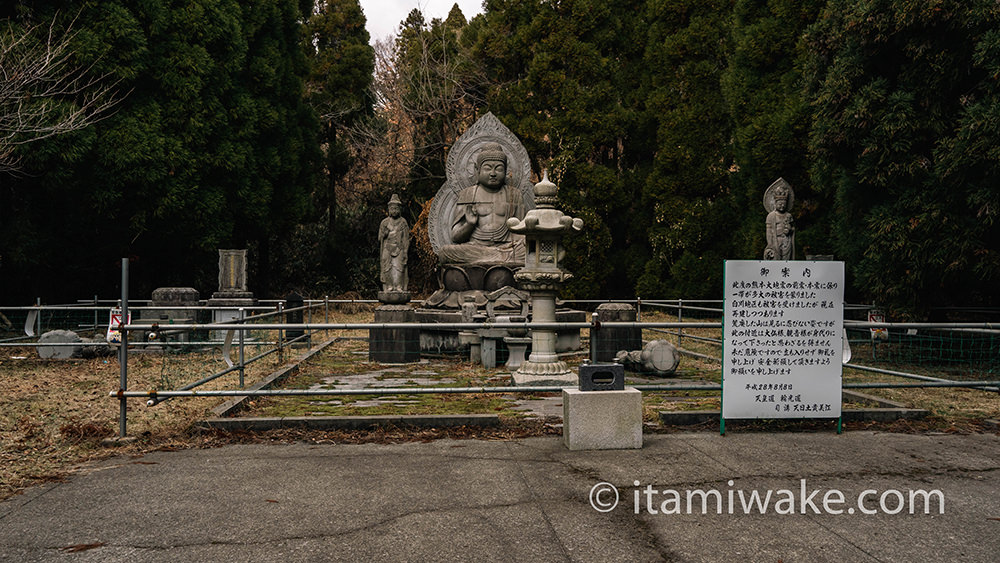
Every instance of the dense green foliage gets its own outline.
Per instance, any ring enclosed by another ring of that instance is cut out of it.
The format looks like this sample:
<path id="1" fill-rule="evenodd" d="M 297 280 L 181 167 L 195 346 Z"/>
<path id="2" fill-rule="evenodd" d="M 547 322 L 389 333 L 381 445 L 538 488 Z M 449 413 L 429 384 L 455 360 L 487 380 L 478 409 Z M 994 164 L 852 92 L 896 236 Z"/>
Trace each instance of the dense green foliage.
<path id="1" fill-rule="evenodd" d="M 932 2 L 867 2 L 839 0 L 828 2 L 816 24 L 807 31 L 804 69 L 814 113 L 809 142 L 812 154 L 810 175 L 816 189 L 833 197 L 831 234 L 838 256 L 846 261 L 859 294 L 873 296 L 904 312 L 917 313 L 934 304 L 995 303 L 1000 272 L 1000 227 L 997 223 L 1000 168 L 997 145 L 1000 8 L 995 2 L 936 1 Z"/>
<path id="2" fill-rule="evenodd" d="M 587 239 L 575 243 L 578 260 L 571 266 L 581 282 L 570 287 L 573 296 L 636 294 L 691 298 L 718 296 L 723 259 L 757 259 L 763 251 L 763 190 L 780 175 L 794 185 L 798 256 L 829 253 L 848 263 L 849 298 L 873 301 L 904 315 L 924 315 L 933 305 L 995 304 L 1000 271 L 997 182 L 1000 177 L 997 143 L 998 13 L 996 2 L 798 0 L 646 0 L 613 5 L 589 0 L 493 0 L 486 3 L 478 53 L 494 83 L 487 106 L 525 140 L 538 168 L 554 168 L 566 210 L 587 220 Z"/>
<path id="3" fill-rule="evenodd" d="M 632 295 L 635 283 L 622 275 L 627 269 L 640 270 L 649 254 L 645 233 L 645 214 L 640 199 L 643 178 L 652 156 L 652 129 L 643 112 L 645 100 L 637 86 L 642 77 L 643 42 L 633 40 L 641 32 L 634 14 L 645 2 L 630 1 L 611 4 L 597 0 L 552 3 L 523 0 L 487 1 L 485 22 L 480 31 L 476 50 L 494 83 L 489 95 L 489 109 L 519 136 L 539 168 L 549 168 L 551 179 L 563 187 L 560 197 L 564 211 L 584 220 L 587 234 L 569 241 L 568 268 L 575 274 L 566 294 L 581 298 Z"/>
<path id="4" fill-rule="evenodd" d="M 32 144 L 22 151 L 23 175 L 4 178 L 0 196 L 2 291 L 23 298 L 73 282 L 73 296 L 106 291 L 118 256 L 133 256 L 147 285 L 189 285 L 212 290 L 216 248 L 247 246 L 254 257 L 254 290 L 374 291 L 375 228 L 389 193 L 401 193 L 411 225 L 443 181 L 447 149 L 477 116 L 491 110 L 523 140 L 536 173 L 548 169 L 566 213 L 585 219 L 585 233 L 569 241 L 570 297 L 718 297 L 724 259 L 758 259 L 764 248 L 763 191 L 780 175 L 795 188 L 796 255 L 831 254 L 848 264 L 848 299 L 875 302 L 904 315 L 922 316 L 938 305 L 997 305 L 1000 258 L 1000 11 L 994 0 L 912 0 L 486 0 L 485 13 L 468 21 L 455 6 L 446 19 L 427 21 L 417 9 L 407 16 L 394 43 L 371 49 L 357 0 L 187 1 L 80 1 L 78 57 L 119 79 L 127 96 L 115 116 L 83 131 Z M 18 25 L 52 18 L 61 2 L 24 0 L 0 13 Z M 429 278 L 428 267 L 410 271 Z"/>
<path id="5" fill-rule="evenodd" d="M 275 266 L 271 246 L 304 216 L 319 154 L 316 119 L 301 97 L 306 60 L 301 49 L 298 6 L 291 0 L 268 0 L 249 3 L 225 0 L 127 2 L 104 0 L 67 7 L 64 2 L 31 2 L 21 6 L 14 18 L 56 19 L 57 25 L 66 25 L 68 10 L 79 9 L 76 23 L 79 59 L 120 80 L 118 87 L 124 98 L 114 115 L 83 132 L 29 145 L 21 177 L 4 178 L 3 241 L 4 294 L 23 297 L 35 294 L 70 298 L 106 292 L 115 285 L 118 258 L 131 256 L 135 295 L 146 295 L 157 286 L 190 285 L 207 292 L 215 290 L 217 248 L 251 248 L 253 276 L 259 287 L 267 288 Z"/>
<path id="6" fill-rule="evenodd" d="M 320 287 L 325 289 L 346 288 L 372 280 L 358 279 L 354 274 L 364 269 L 361 265 L 370 254 L 356 244 L 357 232 L 366 226 L 354 219 L 374 219 L 366 214 L 339 204 L 339 192 L 355 159 L 345 132 L 361 119 L 371 115 L 372 101 L 369 88 L 374 67 L 374 55 L 365 26 L 366 21 L 357 0 L 317 0 L 304 27 L 304 47 L 311 63 L 307 79 L 306 98 L 322 122 L 320 141 L 324 149 L 324 173 L 313 189 L 313 212 L 307 227 L 300 230 L 282 250 L 291 259 L 284 269 L 286 276 L 281 285 L 306 291 Z"/>

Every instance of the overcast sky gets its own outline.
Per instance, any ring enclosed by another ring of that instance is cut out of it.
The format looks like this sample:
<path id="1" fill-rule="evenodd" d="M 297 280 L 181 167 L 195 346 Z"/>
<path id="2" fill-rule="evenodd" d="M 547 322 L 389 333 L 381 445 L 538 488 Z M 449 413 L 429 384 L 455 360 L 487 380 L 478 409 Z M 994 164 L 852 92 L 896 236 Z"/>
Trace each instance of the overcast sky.
<path id="1" fill-rule="evenodd" d="M 367 20 L 367 28 L 371 37 L 371 42 L 396 32 L 398 26 L 412 9 L 419 8 L 428 22 L 435 18 L 444 19 L 453 5 L 457 3 L 465 16 L 467 20 L 482 12 L 482 0 L 359 0 Z"/>

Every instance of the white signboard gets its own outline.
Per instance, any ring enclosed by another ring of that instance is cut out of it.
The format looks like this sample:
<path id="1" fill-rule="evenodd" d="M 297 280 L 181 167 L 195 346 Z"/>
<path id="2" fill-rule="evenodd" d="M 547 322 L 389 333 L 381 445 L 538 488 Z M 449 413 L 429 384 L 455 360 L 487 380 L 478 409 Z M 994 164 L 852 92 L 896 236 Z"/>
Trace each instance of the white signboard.
<path id="1" fill-rule="evenodd" d="M 122 310 L 119 308 L 112 308 L 110 312 L 110 316 L 106 339 L 108 343 L 115 344 L 121 344 L 122 339 L 119 327 L 122 323 Z M 131 324 L 131 310 L 128 316 L 128 320 L 125 324 Z"/>
<path id="2" fill-rule="evenodd" d="M 841 416 L 844 263 L 832 261 L 725 261 L 725 284 L 722 418 L 837 418 Z"/>

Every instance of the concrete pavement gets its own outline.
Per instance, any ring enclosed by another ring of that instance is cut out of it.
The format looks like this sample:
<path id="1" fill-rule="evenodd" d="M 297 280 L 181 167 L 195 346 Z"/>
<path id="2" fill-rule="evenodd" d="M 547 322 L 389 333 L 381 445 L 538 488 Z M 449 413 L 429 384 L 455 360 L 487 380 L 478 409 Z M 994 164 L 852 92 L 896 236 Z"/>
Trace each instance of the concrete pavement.
<path id="1" fill-rule="evenodd" d="M 148 454 L 140 458 L 119 458 L 87 466 L 67 481 L 37 487 L 0 504 L 0 561 L 349 561 L 374 560 L 579 561 L 997 561 L 1000 557 L 1000 440 L 997 435 L 908 435 L 858 431 L 843 433 L 694 433 L 646 435 L 642 450 L 570 452 L 554 437 L 507 441 L 451 440 L 390 445 L 258 444 Z M 928 515 L 920 496 L 914 513 L 890 514 L 915 490 L 942 492 L 944 515 L 935 500 Z M 768 513 L 744 514 L 740 498 L 753 492 L 775 492 Z M 696 493 L 692 513 L 684 513 L 686 491 L 715 489 L 723 503 L 723 514 L 717 514 L 711 494 L 706 515 Z M 615 498 L 611 489 L 594 489 L 602 481 L 618 488 L 619 505 L 606 513 L 595 510 L 589 498 L 593 489 L 598 507 L 605 507 Z M 836 488 L 846 501 L 823 506 L 823 498 Z M 681 494 L 681 514 L 662 514 L 675 509 L 670 491 Z M 788 514 L 775 514 L 773 501 L 795 495 L 780 508 Z M 730 494 L 734 499 L 735 514 L 727 513 Z M 866 501 L 859 505 L 855 499 L 869 489 Z"/>

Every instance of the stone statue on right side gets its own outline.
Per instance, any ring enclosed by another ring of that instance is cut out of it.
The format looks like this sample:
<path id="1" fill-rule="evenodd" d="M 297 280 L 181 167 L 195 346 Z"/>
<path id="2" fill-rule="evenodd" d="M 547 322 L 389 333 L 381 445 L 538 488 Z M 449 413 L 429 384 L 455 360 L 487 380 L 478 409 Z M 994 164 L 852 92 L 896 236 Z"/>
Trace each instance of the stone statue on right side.
<path id="1" fill-rule="evenodd" d="M 765 192 L 763 202 L 768 214 L 766 220 L 766 246 L 763 256 L 764 260 L 794 260 L 794 229 L 793 218 L 790 211 L 794 201 L 794 194 L 791 187 L 783 178 L 778 178 Z"/>

